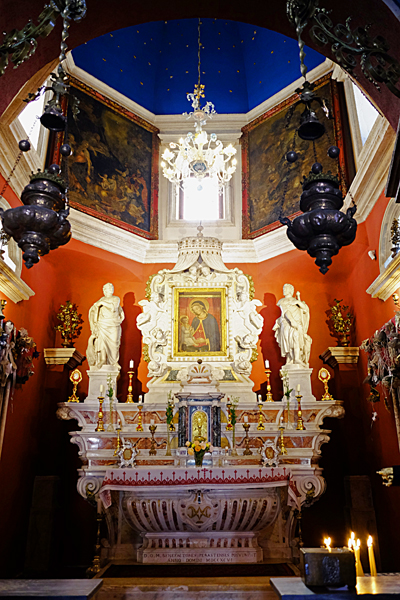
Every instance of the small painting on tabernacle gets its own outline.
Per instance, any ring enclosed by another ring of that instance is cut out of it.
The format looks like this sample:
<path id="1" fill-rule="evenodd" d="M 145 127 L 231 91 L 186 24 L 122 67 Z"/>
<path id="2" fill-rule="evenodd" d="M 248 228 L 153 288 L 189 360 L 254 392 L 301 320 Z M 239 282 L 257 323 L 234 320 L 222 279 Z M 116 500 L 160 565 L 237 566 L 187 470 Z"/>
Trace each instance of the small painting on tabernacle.
<path id="1" fill-rule="evenodd" d="M 226 318 L 226 300 L 225 289 L 201 289 L 175 289 L 174 316 L 174 352 L 175 356 L 225 356 L 227 351 Z"/>
<path id="2" fill-rule="evenodd" d="M 69 196 L 72 207 L 149 239 L 157 238 L 157 218 L 158 144 L 157 129 L 153 126 L 99 93 L 73 79 L 73 94 L 79 101 L 79 111 L 75 118 L 72 113 L 72 105 L 68 110 L 68 141 L 74 152 L 69 159 Z"/>

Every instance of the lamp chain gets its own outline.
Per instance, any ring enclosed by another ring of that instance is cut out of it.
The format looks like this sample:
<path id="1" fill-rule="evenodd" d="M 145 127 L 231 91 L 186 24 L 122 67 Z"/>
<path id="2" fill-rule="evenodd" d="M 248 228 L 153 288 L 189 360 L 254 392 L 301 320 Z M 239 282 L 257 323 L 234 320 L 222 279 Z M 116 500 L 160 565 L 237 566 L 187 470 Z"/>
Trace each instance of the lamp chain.
<path id="1" fill-rule="evenodd" d="M 201 39 L 200 34 L 201 20 L 199 17 L 198 24 L 198 86 L 200 90 L 201 76 Z"/>

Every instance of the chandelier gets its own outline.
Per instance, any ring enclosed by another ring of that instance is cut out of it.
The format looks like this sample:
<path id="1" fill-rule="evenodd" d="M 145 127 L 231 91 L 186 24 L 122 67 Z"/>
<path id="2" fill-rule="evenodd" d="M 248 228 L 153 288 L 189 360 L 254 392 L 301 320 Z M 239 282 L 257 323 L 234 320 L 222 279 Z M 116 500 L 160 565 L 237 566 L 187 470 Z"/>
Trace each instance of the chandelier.
<path id="1" fill-rule="evenodd" d="M 231 178 L 236 169 L 237 162 L 234 157 L 236 150 L 231 143 L 225 148 L 214 132 L 208 137 L 207 132 L 202 129 L 208 118 L 211 119 L 216 112 L 212 102 L 207 101 L 204 106 L 201 106 L 201 99 L 206 97 L 204 91 L 205 87 L 201 82 L 201 47 L 200 30 L 201 22 L 199 17 L 198 26 L 198 82 L 194 87 L 193 93 L 187 93 L 187 98 L 194 110 L 189 113 L 182 113 L 187 119 L 194 118 L 195 133 L 189 132 L 185 138 L 180 138 L 179 143 L 171 142 L 162 155 L 162 163 L 163 175 L 172 183 L 181 185 L 189 178 L 194 176 L 199 182 L 199 189 L 201 189 L 201 180 L 207 176 L 217 181 L 221 189 Z"/>

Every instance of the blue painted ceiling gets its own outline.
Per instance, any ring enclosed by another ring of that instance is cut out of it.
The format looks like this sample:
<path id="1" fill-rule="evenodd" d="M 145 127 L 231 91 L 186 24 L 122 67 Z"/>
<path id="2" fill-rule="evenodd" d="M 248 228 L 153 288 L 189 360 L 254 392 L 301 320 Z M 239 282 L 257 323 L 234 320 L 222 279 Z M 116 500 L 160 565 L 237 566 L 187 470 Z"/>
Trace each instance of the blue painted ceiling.
<path id="1" fill-rule="evenodd" d="M 161 22 L 153 22 L 118 30 L 87 42 L 73 50 L 73 58 L 77 66 L 155 114 L 179 114 L 191 109 L 185 93 L 192 92 L 197 79 L 197 58 L 198 46 L 197 35 L 198 19 L 184 19 Z M 244 23 L 203 18 L 201 28 L 201 83 L 205 84 L 206 100 L 213 102 L 218 113 L 246 113 L 300 77 L 297 41 L 272 31 Z M 306 48 L 306 63 L 310 71 L 326 59 L 321 54 Z"/>

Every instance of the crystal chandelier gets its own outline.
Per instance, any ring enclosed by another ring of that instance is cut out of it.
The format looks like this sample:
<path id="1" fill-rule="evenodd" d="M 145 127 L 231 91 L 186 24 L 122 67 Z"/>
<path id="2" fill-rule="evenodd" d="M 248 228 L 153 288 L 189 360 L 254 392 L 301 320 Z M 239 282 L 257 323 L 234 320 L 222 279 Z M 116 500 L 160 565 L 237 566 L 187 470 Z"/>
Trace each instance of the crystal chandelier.
<path id="1" fill-rule="evenodd" d="M 200 30 L 201 22 L 199 17 L 198 28 L 198 82 L 195 86 L 193 93 L 188 93 L 187 98 L 194 110 L 189 113 L 183 113 L 188 119 L 192 118 L 195 122 L 195 133 L 189 132 L 185 138 L 181 138 L 178 143 L 171 142 L 162 155 L 162 163 L 163 175 L 171 182 L 175 184 L 183 184 L 189 177 L 193 176 L 200 182 L 206 175 L 217 181 L 220 188 L 230 180 L 236 169 L 237 160 L 233 158 L 237 150 L 230 144 L 225 148 L 214 132 L 209 137 L 202 127 L 216 112 L 213 103 L 208 101 L 201 108 L 201 99 L 206 97 L 204 91 L 205 87 L 201 82 L 201 62 L 200 58 L 201 50 Z"/>

